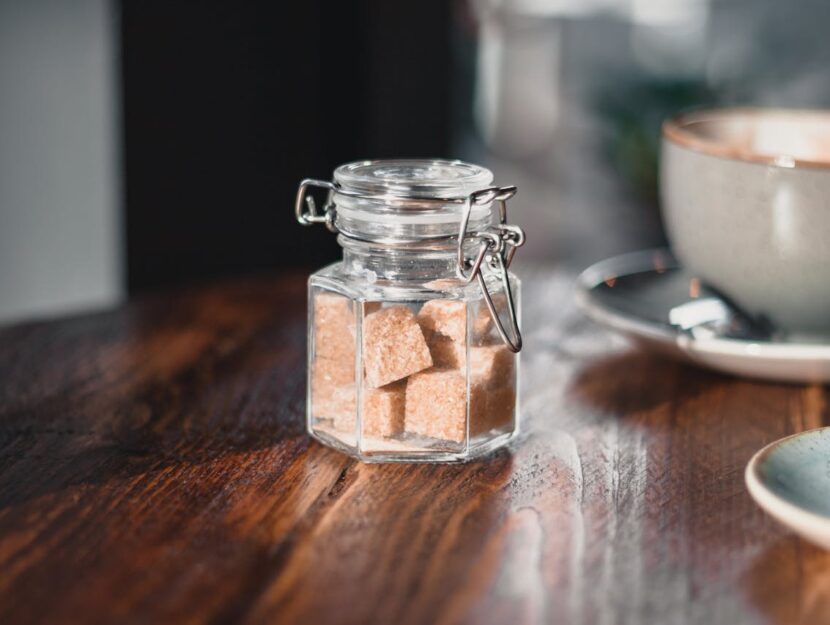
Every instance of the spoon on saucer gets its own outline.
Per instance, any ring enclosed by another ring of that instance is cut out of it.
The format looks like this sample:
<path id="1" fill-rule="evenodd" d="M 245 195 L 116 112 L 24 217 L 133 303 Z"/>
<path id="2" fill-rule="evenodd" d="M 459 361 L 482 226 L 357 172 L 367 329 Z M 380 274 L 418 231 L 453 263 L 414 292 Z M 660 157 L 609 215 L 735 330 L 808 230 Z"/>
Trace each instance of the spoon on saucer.
<path id="1" fill-rule="evenodd" d="M 659 249 L 632 253 L 602 261 L 586 269 L 577 281 L 577 301 L 589 317 L 602 324 L 627 335 L 644 346 L 717 370 L 747 377 L 790 382 L 830 382 L 830 343 L 807 343 L 794 340 L 765 320 L 748 314 L 729 298 L 683 269 L 667 249 Z"/>
<path id="2" fill-rule="evenodd" d="M 711 288 L 701 285 L 699 291 L 706 294 L 680 303 L 669 310 L 668 319 L 669 323 L 692 335 L 696 340 L 717 337 L 726 337 L 734 339 L 767 341 L 773 339 L 775 332 L 771 324 L 763 319 L 757 319 L 744 312 L 728 299 Z"/>

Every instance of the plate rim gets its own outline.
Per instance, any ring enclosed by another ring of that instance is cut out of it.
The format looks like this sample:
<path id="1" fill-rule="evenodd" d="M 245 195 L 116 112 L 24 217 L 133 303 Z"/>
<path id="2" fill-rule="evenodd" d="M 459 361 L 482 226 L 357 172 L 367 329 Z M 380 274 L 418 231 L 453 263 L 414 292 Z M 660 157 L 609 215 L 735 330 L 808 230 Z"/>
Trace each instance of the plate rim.
<path id="1" fill-rule="evenodd" d="M 806 527 L 810 527 L 818 533 L 826 534 L 827 544 L 821 545 L 830 549 L 830 517 L 801 507 L 776 494 L 764 484 L 758 474 L 758 468 L 765 457 L 778 447 L 787 441 L 792 439 L 812 436 L 824 430 L 830 431 L 830 426 L 822 426 L 789 435 L 771 442 L 755 452 L 747 464 L 744 473 L 745 484 L 750 495 L 757 505 L 781 523 L 800 534 L 807 531 Z"/>
<path id="2" fill-rule="evenodd" d="M 668 248 L 652 248 L 623 254 L 605 259 L 591 265 L 581 272 L 577 279 L 577 303 L 594 320 L 617 330 L 667 345 L 690 355 L 699 354 L 703 355 L 737 357 L 759 361 L 819 362 L 830 363 L 830 344 L 788 343 L 775 343 L 725 338 L 714 338 L 696 339 L 670 326 L 644 320 L 640 317 L 602 305 L 593 295 L 595 288 L 611 277 L 648 271 L 642 264 L 658 255 L 667 262 L 666 270 L 681 267 Z"/>

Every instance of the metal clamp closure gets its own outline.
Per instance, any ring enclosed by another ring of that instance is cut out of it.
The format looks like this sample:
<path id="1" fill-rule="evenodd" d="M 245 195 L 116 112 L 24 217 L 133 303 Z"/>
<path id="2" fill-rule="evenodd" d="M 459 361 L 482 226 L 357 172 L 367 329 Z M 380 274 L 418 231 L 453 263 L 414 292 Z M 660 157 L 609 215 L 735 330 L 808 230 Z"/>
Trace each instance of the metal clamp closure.
<path id="1" fill-rule="evenodd" d="M 337 190 L 337 186 L 333 182 L 311 179 L 303 179 L 300 184 L 295 203 L 295 213 L 297 221 L 305 226 L 322 223 L 331 231 L 336 233 L 338 231 L 335 225 L 336 210 L 331 195 Z M 329 191 L 322 214 L 318 213 L 314 197 L 308 193 L 308 187 L 313 187 L 325 188 Z M 304 212 L 304 203 L 308 209 Z"/>
<path id="2" fill-rule="evenodd" d="M 507 201 L 514 196 L 517 190 L 515 186 L 485 188 L 469 195 L 464 206 L 458 237 L 457 258 L 457 275 L 465 284 L 477 279 L 487 306 L 499 335 L 511 351 L 518 352 L 522 349 L 522 337 L 518 323 L 508 270 L 517 248 L 525 243 L 525 234 L 519 226 L 507 224 Z M 472 233 L 466 232 L 473 206 L 484 205 L 497 201 L 499 208 L 499 224 L 496 229 Z M 488 266 L 501 280 L 506 299 L 510 332 L 505 329 L 487 286 L 481 267 L 486 259 Z M 468 259 L 464 254 L 464 243 L 471 239 L 480 241 L 476 255 L 473 259 Z"/>
<path id="3" fill-rule="evenodd" d="M 499 206 L 499 225 L 505 224 L 507 217 L 506 201 L 514 196 L 517 190 L 515 186 L 506 187 L 490 187 L 471 193 L 467 198 L 463 208 L 458 237 L 457 256 L 459 277 L 467 282 L 472 281 L 475 271 L 468 276 L 464 272 L 467 267 L 463 248 L 467 235 L 467 230 L 473 206 L 485 205 L 497 201 Z"/>
<path id="4" fill-rule="evenodd" d="M 511 352 L 518 353 L 522 348 L 522 336 L 519 326 L 507 268 L 501 254 L 494 254 L 491 258 L 495 267 L 490 266 L 501 279 L 503 289 L 505 293 L 510 329 L 510 334 L 506 331 L 486 284 L 483 274 L 479 270 L 476 274 L 484 299 L 498 333 Z"/>

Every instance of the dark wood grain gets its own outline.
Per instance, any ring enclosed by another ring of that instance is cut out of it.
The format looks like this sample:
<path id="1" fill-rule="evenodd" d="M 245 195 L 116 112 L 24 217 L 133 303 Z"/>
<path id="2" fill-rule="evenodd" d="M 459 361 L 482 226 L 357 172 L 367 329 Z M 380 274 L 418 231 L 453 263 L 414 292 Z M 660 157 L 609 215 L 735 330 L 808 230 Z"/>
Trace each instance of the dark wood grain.
<path id="1" fill-rule="evenodd" d="M 140 298 L 115 311 L 0 329 L 0 624 L 45 623 L 597 623 L 817 623 L 830 619 L 830 557 L 778 527 L 753 504 L 743 487 L 743 466 L 757 448 L 785 434 L 830 423 L 824 388 L 751 383 L 642 354 L 582 318 L 572 307 L 570 275 L 537 270 L 526 272 L 522 407 L 524 432 L 510 449 L 468 465 L 362 465 L 310 441 L 304 432 L 305 283 L 301 276 L 252 279 Z"/>

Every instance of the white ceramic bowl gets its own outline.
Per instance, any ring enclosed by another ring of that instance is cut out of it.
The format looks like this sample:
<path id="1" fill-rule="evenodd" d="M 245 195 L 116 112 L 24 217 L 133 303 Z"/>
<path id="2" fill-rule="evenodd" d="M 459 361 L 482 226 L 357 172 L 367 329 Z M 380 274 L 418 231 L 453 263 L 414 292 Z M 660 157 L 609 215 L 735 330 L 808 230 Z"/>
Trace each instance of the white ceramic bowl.
<path id="1" fill-rule="evenodd" d="M 663 216 L 673 251 L 684 267 L 727 295 L 747 312 L 767 318 L 777 327 L 799 337 L 830 337 L 830 137 L 830 112 L 756 109 L 715 109 L 678 116 L 664 123 L 661 162 L 661 195 Z"/>

